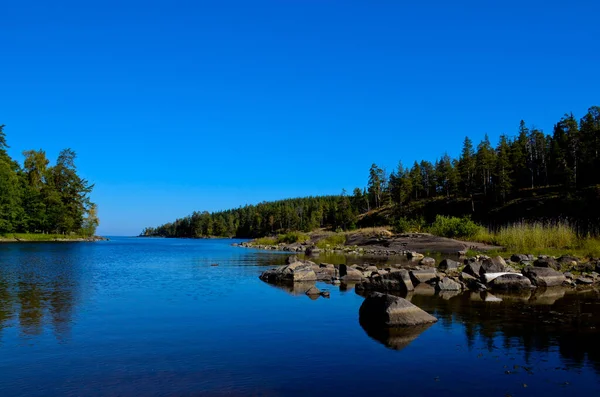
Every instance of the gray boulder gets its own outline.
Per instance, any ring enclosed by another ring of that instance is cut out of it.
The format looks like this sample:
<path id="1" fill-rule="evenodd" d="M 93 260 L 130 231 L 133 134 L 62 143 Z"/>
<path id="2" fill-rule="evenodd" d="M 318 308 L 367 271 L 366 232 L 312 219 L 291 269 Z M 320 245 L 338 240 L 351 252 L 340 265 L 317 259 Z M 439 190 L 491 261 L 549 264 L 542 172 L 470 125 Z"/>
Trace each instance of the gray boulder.
<path id="1" fill-rule="evenodd" d="M 443 279 L 439 281 L 436 285 L 436 290 L 443 291 L 461 291 L 462 289 L 462 285 L 448 277 L 444 277 Z"/>
<path id="2" fill-rule="evenodd" d="M 566 280 L 565 275 L 551 268 L 541 267 L 535 267 L 527 266 L 523 271 L 523 275 L 529 279 L 533 285 L 540 287 L 550 287 L 559 286 L 563 284 Z"/>
<path id="3" fill-rule="evenodd" d="M 436 262 L 434 258 L 428 257 L 426 257 L 422 259 L 421 260 L 419 263 L 420 265 L 430 267 L 434 267 Z"/>
<path id="4" fill-rule="evenodd" d="M 359 282 L 363 279 L 363 275 L 361 271 L 357 268 L 355 268 L 345 265 L 340 265 L 339 268 L 340 277 L 343 281 L 348 282 Z"/>
<path id="5" fill-rule="evenodd" d="M 398 271 L 389 273 L 386 277 L 386 278 L 399 281 L 407 291 L 412 291 L 414 290 L 414 286 L 411 279 L 410 275 L 408 271 L 404 269 L 399 269 Z"/>
<path id="6" fill-rule="evenodd" d="M 519 263 L 532 261 L 536 258 L 533 257 L 533 255 L 518 254 L 513 254 L 510 259 L 512 262 Z"/>
<path id="7" fill-rule="evenodd" d="M 440 263 L 438 267 L 440 270 L 446 271 L 453 270 L 457 270 L 460 264 L 458 262 L 451 259 L 445 259 L 440 262 Z"/>
<path id="8" fill-rule="evenodd" d="M 392 327 L 397 326 L 413 326 L 434 323 L 437 319 L 408 301 L 400 297 L 375 292 L 366 297 L 359 310 L 359 319 L 361 323 L 376 326 Z"/>
<path id="9" fill-rule="evenodd" d="M 548 257 L 544 257 L 538 259 L 534 261 L 534 267 L 549 268 L 556 270 L 560 270 L 560 266 L 559 264 L 554 258 Z"/>
<path id="10" fill-rule="evenodd" d="M 562 266 L 570 267 L 574 266 L 577 266 L 579 259 L 573 256 L 569 255 L 563 255 L 557 259 L 557 262 Z"/>
<path id="11" fill-rule="evenodd" d="M 502 257 L 498 256 L 497 257 L 484 259 L 484 260 L 479 271 L 479 275 L 482 276 L 487 273 L 496 273 L 505 272 L 507 267 L 506 263 Z"/>
<path id="12" fill-rule="evenodd" d="M 583 276 L 580 276 L 575 279 L 575 283 L 577 284 L 584 285 L 590 285 L 594 283 L 594 280 L 591 278 Z"/>
<path id="13" fill-rule="evenodd" d="M 482 266 L 480 262 L 471 262 L 467 264 L 463 270 L 463 273 L 465 273 L 478 278 L 480 277 L 480 272 L 481 266 Z"/>
<path id="14" fill-rule="evenodd" d="M 411 270 L 410 273 L 410 277 L 413 284 L 425 283 L 435 281 L 438 277 L 437 273 L 435 268 L 427 268 L 429 269 Z"/>
<path id="15" fill-rule="evenodd" d="M 492 289 L 501 290 L 527 290 L 532 288 L 531 281 L 527 278 L 520 274 L 514 273 L 505 274 L 498 277 L 493 280 L 488 284 Z"/>
<path id="16" fill-rule="evenodd" d="M 571 270 L 573 271 L 582 272 L 586 272 L 590 273 L 595 271 L 596 269 L 596 264 L 592 262 L 589 262 L 585 263 L 579 263 L 571 264 Z"/>
<path id="17" fill-rule="evenodd" d="M 414 290 L 408 271 L 400 268 L 399 271 L 393 272 L 380 277 L 375 276 L 365 279 L 359 284 L 356 285 L 356 290 L 361 291 L 395 292 L 406 293 Z"/>
<path id="18" fill-rule="evenodd" d="M 291 260 L 288 260 L 289 264 L 265 271 L 258 277 L 262 280 L 271 283 L 283 283 L 296 282 L 317 281 L 317 276 L 313 269 L 313 263 L 308 261 L 305 262 L 301 261 L 292 262 Z"/>
<path id="19" fill-rule="evenodd" d="M 310 246 L 305 249 L 305 255 L 310 256 L 318 256 L 320 253 L 322 251 L 318 248 L 314 246 Z"/>

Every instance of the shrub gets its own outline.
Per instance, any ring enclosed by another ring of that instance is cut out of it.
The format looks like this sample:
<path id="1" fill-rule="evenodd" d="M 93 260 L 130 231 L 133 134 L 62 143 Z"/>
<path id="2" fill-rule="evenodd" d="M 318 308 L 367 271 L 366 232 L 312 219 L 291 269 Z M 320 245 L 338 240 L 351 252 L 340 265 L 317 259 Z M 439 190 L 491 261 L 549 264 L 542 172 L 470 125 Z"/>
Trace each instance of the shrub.
<path id="1" fill-rule="evenodd" d="M 482 227 L 466 217 L 461 218 L 438 215 L 437 214 L 436 219 L 429 229 L 429 232 L 435 235 L 450 238 L 472 238 L 482 231 Z"/>
<path id="2" fill-rule="evenodd" d="M 279 235 L 277 239 L 277 243 L 287 243 L 285 244 L 301 243 L 306 241 L 310 239 L 308 235 L 301 232 L 294 231 L 292 232 L 287 232 L 289 233 Z"/>
<path id="3" fill-rule="evenodd" d="M 425 223 L 424 219 L 422 218 L 413 219 L 409 219 L 405 217 L 399 217 L 395 222 L 393 226 L 393 231 L 396 233 L 406 233 L 410 232 L 417 233 L 423 231 Z"/>
<path id="4" fill-rule="evenodd" d="M 319 248 L 331 248 L 335 246 L 340 246 L 345 244 L 346 242 L 346 235 L 341 233 L 337 233 L 328 236 L 320 240 L 315 244 Z"/>
<path id="5" fill-rule="evenodd" d="M 275 245 L 277 242 L 275 238 L 271 237 L 261 237 L 263 238 L 258 238 L 253 240 L 252 243 L 258 245 Z"/>

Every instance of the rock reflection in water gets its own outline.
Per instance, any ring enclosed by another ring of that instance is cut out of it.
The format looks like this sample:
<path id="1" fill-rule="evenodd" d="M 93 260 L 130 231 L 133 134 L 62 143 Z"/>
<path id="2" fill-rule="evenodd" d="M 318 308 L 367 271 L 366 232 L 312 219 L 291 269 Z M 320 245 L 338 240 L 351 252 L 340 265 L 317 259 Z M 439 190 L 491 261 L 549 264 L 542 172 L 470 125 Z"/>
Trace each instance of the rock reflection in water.
<path id="1" fill-rule="evenodd" d="M 317 284 L 314 282 L 305 282 L 283 283 L 265 283 L 273 287 L 283 290 L 292 295 L 296 296 L 305 295 L 306 291 Z M 311 297 L 315 299 L 318 298 L 318 294 L 316 297 Z"/>
<path id="2" fill-rule="evenodd" d="M 430 324 L 407 327 L 377 327 L 360 320 L 359 318 L 359 323 L 368 336 L 389 348 L 395 350 L 402 350 L 407 346 L 432 325 Z"/>
<path id="3" fill-rule="evenodd" d="M 535 351 L 549 352 L 556 345 L 567 366 L 582 366 L 587 360 L 600 374 L 600 346 L 597 342 L 598 332 L 600 328 L 600 293 L 593 289 L 581 291 L 559 288 L 534 290 L 532 294 L 506 294 L 483 292 L 466 292 L 447 300 L 438 295 L 430 296 L 415 294 L 411 295 L 411 302 L 437 317 L 440 325 L 448 329 L 459 324 L 463 325 L 469 347 L 475 346 L 475 339 L 483 340 L 491 352 L 499 347 L 497 337 L 501 339 L 501 346 L 510 347 L 522 346 L 526 357 Z"/>

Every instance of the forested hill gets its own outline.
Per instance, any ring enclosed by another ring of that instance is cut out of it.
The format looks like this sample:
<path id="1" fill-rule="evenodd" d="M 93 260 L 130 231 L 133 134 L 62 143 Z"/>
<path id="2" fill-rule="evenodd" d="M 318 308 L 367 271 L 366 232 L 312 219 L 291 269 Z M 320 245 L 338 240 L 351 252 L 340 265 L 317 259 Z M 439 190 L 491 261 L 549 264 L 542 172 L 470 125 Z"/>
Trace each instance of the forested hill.
<path id="1" fill-rule="evenodd" d="M 68 235 L 75 234 L 79 236 L 93 236 L 99 223 L 95 204 L 91 202 L 89 196 L 94 186 L 78 175 L 75 164 L 76 154 L 72 149 L 64 149 L 60 153 L 55 164 L 51 166 L 43 150 L 28 150 L 23 152 L 24 158 L 22 166 L 8 155 L 7 150 L 8 146 L 4 129 L 5 125 L 0 125 L 0 235 L 11 233 L 52 233 Z"/>
<path id="2" fill-rule="evenodd" d="M 223 236 L 254 237 L 294 230 L 307 231 L 320 227 L 330 227 L 335 230 L 395 223 L 402 219 L 418 217 L 428 221 L 437 214 L 468 215 L 483 223 L 495 223 L 526 219 L 531 217 L 549 219 L 567 216 L 576 221 L 593 222 L 597 225 L 600 209 L 600 108 L 594 105 L 579 120 L 572 114 L 566 114 L 555 124 L 552 132 L 548 134 L 521 121 L 513 136 L 502 135 L 495 147 L 486 137 L 475 146 L 468 136 L 463 140 L 461 155 L 454 159 L 445 154 L 433 162 L 423 160 L 406 167 L 399 161 L 397 168 L 388 174 L 374 163 L 370 169 L 366 188 L 355 188 L 352 195 L 298 198 L 246 206 L 238 209 L 212 213 L 199 212 L 156 228 L 147 228 L 141 234 L 147 236 L 186 237 Z"/>

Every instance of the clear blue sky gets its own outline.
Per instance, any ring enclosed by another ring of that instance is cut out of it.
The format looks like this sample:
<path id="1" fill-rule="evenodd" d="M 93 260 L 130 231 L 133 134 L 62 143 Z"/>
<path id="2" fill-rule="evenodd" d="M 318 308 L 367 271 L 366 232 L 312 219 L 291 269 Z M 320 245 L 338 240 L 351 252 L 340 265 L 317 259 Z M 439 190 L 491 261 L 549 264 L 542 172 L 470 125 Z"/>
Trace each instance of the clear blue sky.
<path id="1" fill-rule="evenodd" d="M 277 198 L 338 193 L 365 184 L 371 163 L 392 170 L 400 159 L 408 166 L 416 159 L 434 160 L 445 152 L 456 157 L 466 134 L 477 143 L 487 132 L 495 145 L 500 133 L 515 134 L 521 119 L 548 132 L 566 111 L 580 117 L 591 105 L 600 105 L 600 1 L 320 1 L 314 0 L 244 1 L 45 1 L 5 0 L 0 7 L 0 123 L 5 124 L 11 155 L 20 160 L 23 149 L 44 148 L 53 162 L 60 148 L 70 147 L 77 152 L 79 173 L 96 184 L 92 199 L 99 204 L 102 235 L 134 235 L 144 227 L 163 223 L 199 210 L 218 210 Z"/>

